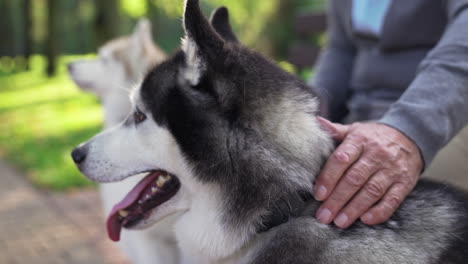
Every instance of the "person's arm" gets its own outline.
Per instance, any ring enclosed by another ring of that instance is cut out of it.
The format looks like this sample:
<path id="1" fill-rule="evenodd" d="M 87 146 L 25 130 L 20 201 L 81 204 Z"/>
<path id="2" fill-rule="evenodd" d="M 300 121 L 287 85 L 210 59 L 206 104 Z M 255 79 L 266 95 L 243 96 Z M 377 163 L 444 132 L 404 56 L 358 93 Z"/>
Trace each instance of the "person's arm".
<path id="1" fill-rule="evenodd" d="M 311 85 L 317 90 L 322 103 L 325 107 L 325 113 L 321 113 L 328 118 L 335 121 L 343 117 L 345 110 L 345 103 L 348 98 L 350 89 L 349 89 L 352 67 L 355 55 L 355 49 L 351 41 L 346 34 L 342 20 L 339 15 L 337 10 L 339 3 L 336 1 L 329 1 L 327 20 L 327 33 L 328 39 L 326 47 L 322 51 L 314 69 L 314 75 L 311 81 Z"/>
<path id="2" fill-rule="evenodd" d="M 327 224 L 333 221 L 338 227 L 347 228 L 359 217 L 365 224 L 378 224 L 388 220 L 415 185 L 424 166 L 428 166 L 435 155 L 468 121 L 468 16 L 467 1 L 447 0 L 449 23 L 442 38 L 436 46 L 421 63 L 416 78 L 401 97 L 377 123 L 356 123 L 346 126 L 332 123 L 321 119 L 322 124 L 332 132 L 336 138 L 343 141 L 327 162 L 317 180 L 315 191 L 316 199 L 325 201 L 317 212 L 317 218 Z"/>
<path id="3" fill-rule="evenodd" d="M 420 64 L 418 73 L 415 79 L 398 101 L 390 107 L 388 111 L 379 122 L 388 125 L 397 129 L 413 140 L 421 150 L 426 167 L 430 164 L 437 152 L 451 140 L 468 122 L 468 8 L 466 8 L 467 1 L 449 1 L 448 12 L 450 22 L 443 36 L 437 45 Z"/>

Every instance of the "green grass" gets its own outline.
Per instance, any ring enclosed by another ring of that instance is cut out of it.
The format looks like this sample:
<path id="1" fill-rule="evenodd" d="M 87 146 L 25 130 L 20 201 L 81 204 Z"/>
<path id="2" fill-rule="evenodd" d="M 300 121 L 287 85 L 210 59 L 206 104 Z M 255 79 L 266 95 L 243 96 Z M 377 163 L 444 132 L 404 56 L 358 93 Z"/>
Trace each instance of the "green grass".
<path id="1" fill-rule="evenodd" d="M 53 190 L 65 190 L 80 187 L 90 186 L 94 184 L 86 179 L 75 167 L 70 157 L 70 153 L 74 146 L 88 139 L 101 130 L 102 114 L 99 103 L 94 96 L 80 91 L 69 78 L 65 68 L 67 62 L 77 59 L 76 55 L 60 57 L 58 73 L 54 78 L 48 78 L 44 75 L 45 61 L 42 56 L 32 56 L 31 61 L 31 70 L 26 72 L 0 74 L 0 155 L 12 162 L 24 170 L 31 181 L 38 186 Z"/>

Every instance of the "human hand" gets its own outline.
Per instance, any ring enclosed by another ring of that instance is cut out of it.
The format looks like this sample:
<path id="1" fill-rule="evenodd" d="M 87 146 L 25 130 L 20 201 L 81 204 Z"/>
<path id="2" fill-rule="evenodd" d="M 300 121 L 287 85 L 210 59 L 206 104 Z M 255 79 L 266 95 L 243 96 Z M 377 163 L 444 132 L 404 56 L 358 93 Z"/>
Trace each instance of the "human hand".
<path id="1" fill-rule="evenodd" d="M 339 125 L 319 117 L 318 119 L 324 129 L 329 131 L 335 139 L 342 142 L 330 157 L 326 163 L 316 181 L 313 194 L 318 201 L 325 201 L 317 211 L 316 216 L 320 222 L 327 224 L 334 222 L 339 228 L 347 228 L 359 218 L 364 223 L 370 225 L 382 223 L 389 219 L 404 199 L 415 186 L 424 165 L 420 151 L 416 144 L 405 135 L 396 129 L 384 124 L 374 123 L 354 123 L 350 125 Z"/>

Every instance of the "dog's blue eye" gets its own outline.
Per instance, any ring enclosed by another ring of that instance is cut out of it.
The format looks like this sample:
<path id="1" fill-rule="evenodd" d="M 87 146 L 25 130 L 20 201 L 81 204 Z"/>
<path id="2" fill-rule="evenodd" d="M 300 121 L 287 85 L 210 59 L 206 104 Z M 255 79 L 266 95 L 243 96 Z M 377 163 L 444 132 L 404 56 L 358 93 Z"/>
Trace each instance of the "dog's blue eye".
<path id="1" fill-rule="evenodd" d="M 145 119 L 146 121 L 146 116 L 141 112 L 137 109 L 134 113 L 134 118 L 135 124 L 138 124 L 144 121 Z"/>

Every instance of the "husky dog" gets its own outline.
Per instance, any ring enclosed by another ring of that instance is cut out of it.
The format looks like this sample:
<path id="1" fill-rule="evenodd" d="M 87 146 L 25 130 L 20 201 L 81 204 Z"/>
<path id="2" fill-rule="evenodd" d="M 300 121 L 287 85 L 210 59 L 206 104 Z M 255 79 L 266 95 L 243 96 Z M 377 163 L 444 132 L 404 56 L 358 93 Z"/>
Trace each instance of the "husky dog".
<path id="1" fill-rule="evenodd" d="M 121 37 L 110 41 L 98 50 L 99 58 L 88 60 L 81 60 L 68 64 L 68 70 L 73 80 L 81 89 L 96 94 L 101 100 L 105 111 L 104 122 L 106 128 L 113 126 L 124 120 L 131 108 L 131 104 L 128 95 L 129 88 L 136 84 L 151 68 L 160 63 L 166 59 L 166 54 L 157 46 L 153 42 L 151 32 L 151 23 L 146 19 L 141 19 L 136 26 L 132 34 L 128 36 Z"/>
<path id="2" fill-rule="evenodd" d="M 141 19 L 131 35 L 112 40 L 99 49 L 99 55 L 98 59 L 76 61 L 68 65 L 70 75 L 77 85 L 84 90 L 96 94 L 102 102 L 105 114 L 104 118 L 105 128 L 115 126 L 124 120 L 131 109 L 128 88 L 135 84 L 153 67 L 166 59 L 165 53 L 153 43 L 152 39 L 150 22 L 146 19 Z M 149 230 L 134 232 L 126 232 L 120 244 L 133 263 L 145 264 L 174 262 L 177 257 L 177 251 L 173 233 L 169 227 L 170 223 L 159 224 Z M 107 215 L 112 208 L 144 175 L 137 175 L 124 181 L 99 185 L 104 209 Z"/>
<path id="3" fill-rule="evenodd" d="M 468 198 L 465 194 L 444 185 L 421 181 L 395 214 L 388 222 L 375 226 L 366 226 L 359 222 L 346 230 L 323 224 L 313 217 L 320 203 L 313 199 L 311 192 L 314 179 L 333 149 L 333 143 L 330 137 L 319 125 L 316 119 L 318 104 L 316 97 L 306 85 L 261 55 L 241 45 L 231 29 L 226 8 L 217 9 L 209 23 L 200 11 L 198 0 L 187 0 L 184 17 L 185 36 L 181 51 L 152 70 L 132 95 L 132 112 L 125 122 L 96 136 L 73 151 L 72 157 L 79 168 L 90 179 L 100 182 L 120 181 L 137 173 L 148 173 L 111 212 L 108 222 L 109 237 L 118 241 L 121 228 L 136 229 L 146 228 L 169 216 L 175 216 L 175 231 L 179 249 L 188 263 L 318 263 L 322 264 L 357 263 L 468 263 Z"/>

